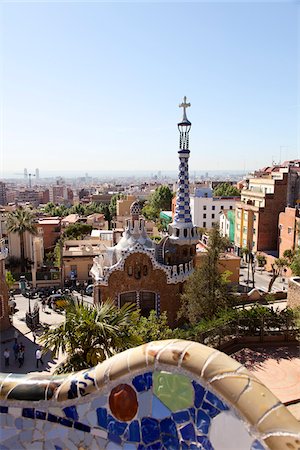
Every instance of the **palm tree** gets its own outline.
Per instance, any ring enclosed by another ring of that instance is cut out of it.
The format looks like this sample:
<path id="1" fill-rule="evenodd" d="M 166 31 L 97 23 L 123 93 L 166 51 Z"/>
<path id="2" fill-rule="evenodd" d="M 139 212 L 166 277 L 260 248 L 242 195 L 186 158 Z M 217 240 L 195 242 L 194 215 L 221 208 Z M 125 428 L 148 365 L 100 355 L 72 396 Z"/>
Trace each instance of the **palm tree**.
<path id="1" fill-rule="evenodd" d="M 71 299 L 66 309 L 66 313 L 65 322 L 53 328 L 48 329 L 41 337 L 39 341 L 44 347 L 44 351 L 51 351 L 53 357 L 58 357 L 60 351 L 66 354 L 67 358 L 56 370 L 57 373 L 63 373 L 85 369 L 91 367 L 117 353 L 140 343 L 138 337 L 129 331 L 134 319 L 134 306 L 127 304 L 119 309 L 111 300 L 96 306 L 92 305 L 88 305 L 74 299 Z"/>
<path id="2" fill-rule="evenodd" d="M 37 230 L 36 226 L 34 222 L 34 216 L 30 210 L 20 207 L 14 211 L 10 213 L 7 219 L 7 228 L 8 232 L 15 233 L 19 234 L 20 240 L 20 249 L 21 271 L 25 273 L 25 252 L 24 239 L 24 235 L 26 231 L 33 235 L 37 235 Z"/>

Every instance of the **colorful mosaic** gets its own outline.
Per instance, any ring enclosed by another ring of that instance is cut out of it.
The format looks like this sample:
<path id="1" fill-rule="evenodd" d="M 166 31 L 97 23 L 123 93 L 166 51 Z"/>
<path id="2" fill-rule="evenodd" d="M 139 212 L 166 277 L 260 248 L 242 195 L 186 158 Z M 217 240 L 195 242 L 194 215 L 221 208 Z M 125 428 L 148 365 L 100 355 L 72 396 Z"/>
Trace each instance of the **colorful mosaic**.
<path id="1" fill-rule="evenodd" d="M 90 370 L 67 376 L 37 379 L 43 374 L 32 374 L 18 377 L 10 375 L 3 379 L 0 390 L 1 404 L 0 408 L 1 436 L 0 450 L 17 449 L 54 450 L 71 449 L 124 449 L 128 450 L 159 449 L 252 450 L 298 448 L 300 441 L 300 431 L 298 422 L 273 395 L 241 365 L 227 356 L 213 349 L 194 343 L 183 341 L 165 341 L 148 344 L 125 352 L 110 359 Z"/>

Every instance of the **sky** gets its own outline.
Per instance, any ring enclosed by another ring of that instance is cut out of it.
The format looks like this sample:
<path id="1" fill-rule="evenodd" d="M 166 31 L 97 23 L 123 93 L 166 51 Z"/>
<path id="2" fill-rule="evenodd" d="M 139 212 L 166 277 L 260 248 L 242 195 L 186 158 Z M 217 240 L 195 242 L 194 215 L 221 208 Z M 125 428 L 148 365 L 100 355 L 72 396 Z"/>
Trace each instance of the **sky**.
<path id="1" fill-rule="evenodd" d="M 178 130 L 177 125 L 182 113 L 178 106 L 185 94 L 191 103 L 187 113 L 192 125 L 190 133 L 190 170 L 249 170 L 287 159 L 300 158 L 299 94 L 300 74 L 300 25 L 299 2 L 290 1 L 272 2 L 103 2 L 54 1 L 15 2 L 3 1 L 0 7 L 1 113 L 1 141 L 0 176 L 22 173 L 25 167 L 32 172 L 37 166 L 41 173 L 68 171 L 88 172 L 125 170 L 134 173 L 140 170 L 163 171 L 177 171 Z"/>

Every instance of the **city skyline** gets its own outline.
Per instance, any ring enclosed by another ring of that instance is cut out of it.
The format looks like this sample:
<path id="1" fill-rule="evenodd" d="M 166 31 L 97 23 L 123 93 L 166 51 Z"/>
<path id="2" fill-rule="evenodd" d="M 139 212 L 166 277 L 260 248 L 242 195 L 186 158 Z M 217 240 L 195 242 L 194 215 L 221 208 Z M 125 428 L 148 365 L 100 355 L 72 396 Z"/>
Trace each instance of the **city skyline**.
<path id="1" fill-rule="evenodd" d="M 178 106 L 185 94 L 192 105 L 187 116 L 192 121 L 190 172 L 229 171 L 246 172 L 282 160 L 299 158 L 297 41 L 298 33 L 299 7 L 296 3 L 233 4 L 211 3 L 137 4 L 117 3 L 6 3 L 2 4 L 2 125 L 0 176 L 21 172 L 23 167 L 39 168 L 41 173 L 68 171 L 80 173 L 117 171 L 138 172 L 177 171 L 178 133 L 176 127 L 182 113 Z"/>

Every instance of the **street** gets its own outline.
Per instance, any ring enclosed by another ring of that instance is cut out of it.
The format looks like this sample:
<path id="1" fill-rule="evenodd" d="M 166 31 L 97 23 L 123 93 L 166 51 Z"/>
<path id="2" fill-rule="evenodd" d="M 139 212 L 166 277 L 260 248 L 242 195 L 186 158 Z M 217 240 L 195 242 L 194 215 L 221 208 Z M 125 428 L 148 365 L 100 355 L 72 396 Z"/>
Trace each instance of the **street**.
<path id="1" fill-rule="evenodd" d="M 266 292 L 268 291 L 268 286 L 270 282 L 271 278 L 271 273 L 264 271 L 261 272 L 261 269 L 256 269 L 254 278 L 255 282 L 255 288 L 260 289 Z M 288 287 L 288 278 L 284 278 L 284 282 L 282 282 L 282 277 L 278 277 L 275 281 L 272 288 L 272 292 L 281 291 L 287 291 Z M 247 282 L 248 270 L 247 268 L 240 268 L 240 284 L 246 286 L 247 286 Z M 252 274 L 250 268 L 249 277 L 249 287 L 252 288 Z"/>
<path id="2" fill-rule="evenodd" d="M 16 311 L 13 317 L 13 326 L 6 330 L 0 334 L 1 346 L 0 371 L 8 373 L 9 372 L 23 374 L 36 371 L 43 372 L 41 371 L 53 372 L 57 364 L 62 361 L 64 355 L 60 355 L 58 360 L 53 360 L 50 353 L 43 356 L 44 365 L 36 368 L 35 352 L 38 347 L 38 336 L 35 344 L 33 334 L 27 326 L 25 320 L 26 311 L 28 311 L 29 299 L 21 295 L 15 295 Z M 30 300 L 32 310 L 37 301 L 39 308 L 40 324 L 55 325 L 62 323 L 65 319 L 65 315 L 64 311 L 54 311 L 47 306 L 43 313 L 41 302 L 38 298 Z M 18 361 L 15 361 L 13 350 L 14 339 L 16 330 L 19 332 L 18 343 L 22 343 L 25 348 L 25 357 L 23 366 L 19 367 Z M 10 352 L 10 365 L 5 368 L 3 353 L 7 347 Z M 81 296 L 76 292 L 73 294 L 79 299 L 91 304 L 93 303 L 93 298 L 85 295 Z"/>

